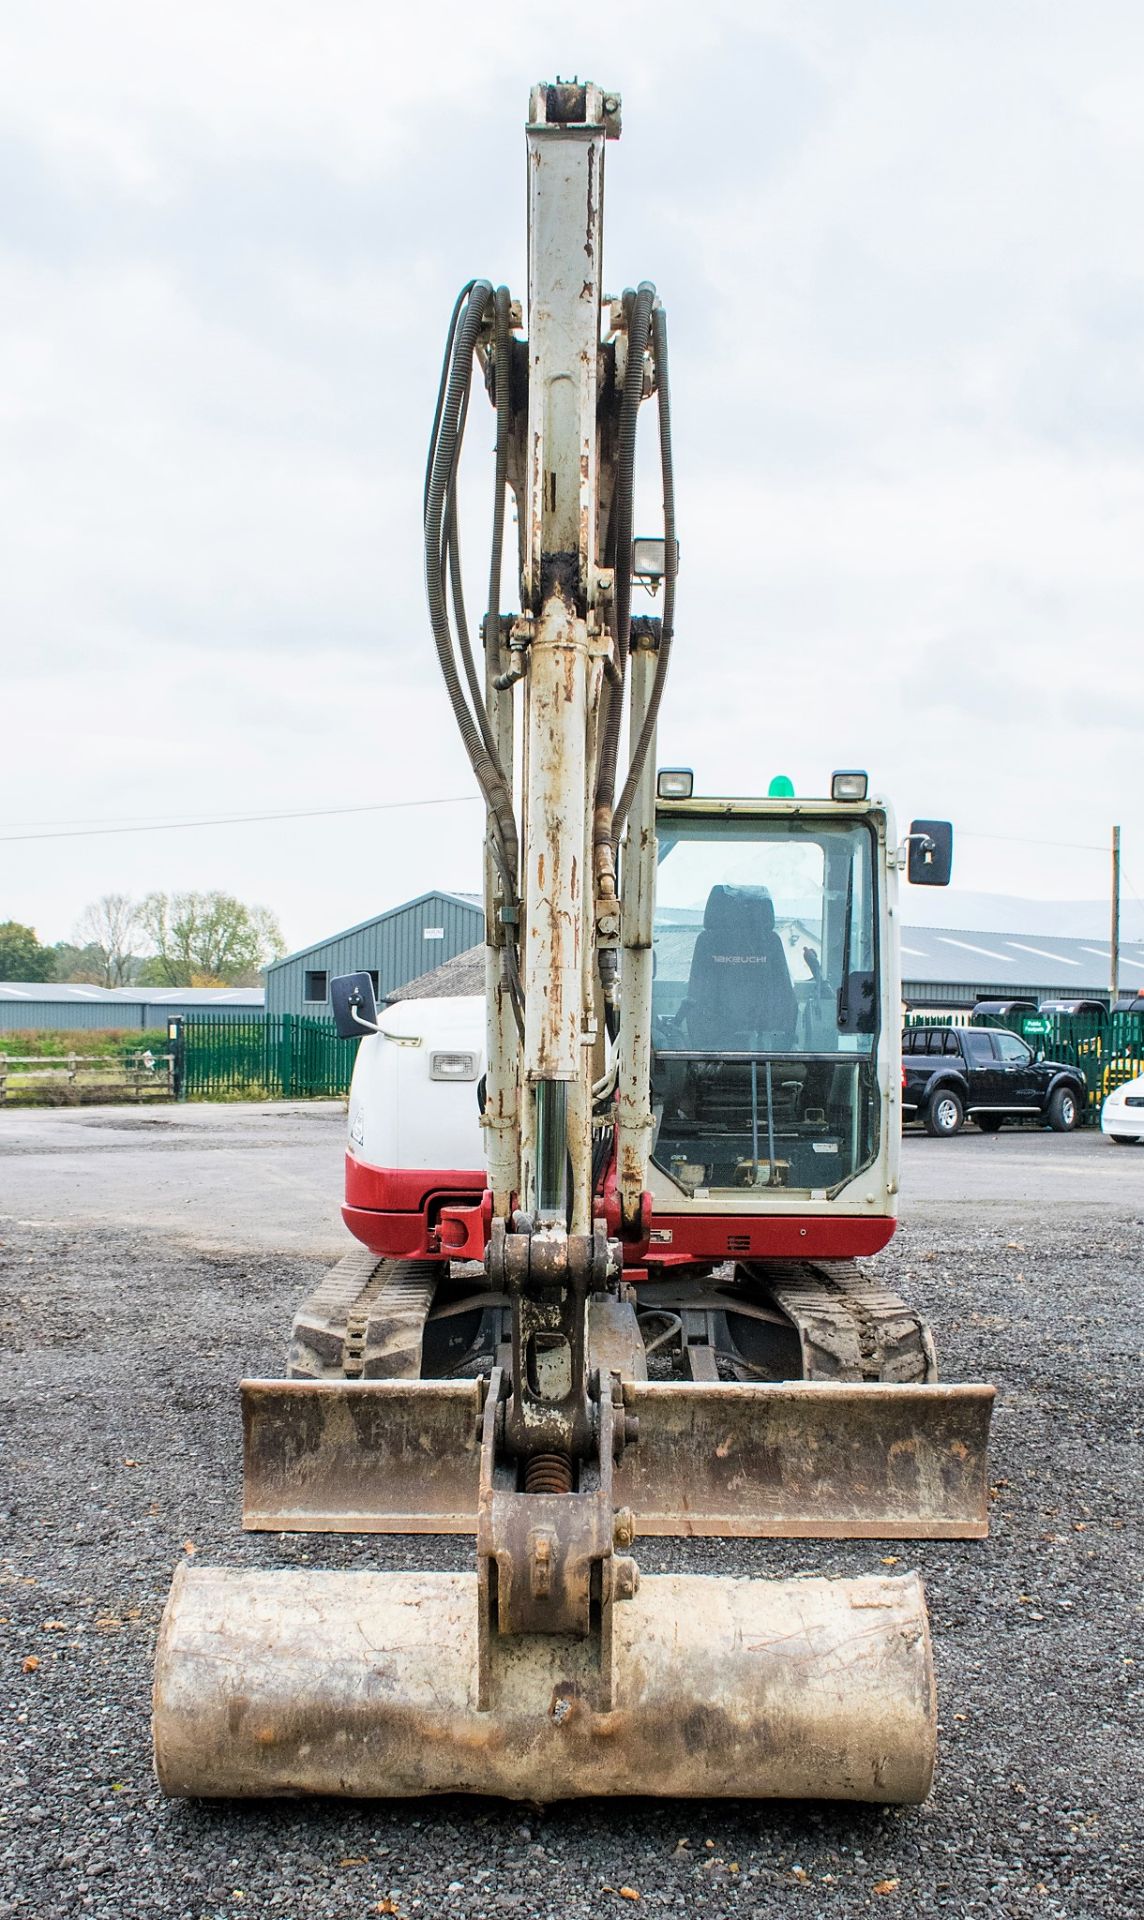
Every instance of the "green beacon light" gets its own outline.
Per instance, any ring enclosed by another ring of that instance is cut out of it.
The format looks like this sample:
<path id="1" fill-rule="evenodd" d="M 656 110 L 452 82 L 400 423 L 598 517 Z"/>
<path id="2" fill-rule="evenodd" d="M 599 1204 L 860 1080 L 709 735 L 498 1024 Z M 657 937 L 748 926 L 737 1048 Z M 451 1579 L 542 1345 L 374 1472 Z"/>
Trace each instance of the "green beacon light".
<path id="1" fill-rule="evenodd" d="M 795 797 L 795 789 L 792 780 L 786 774 L 777 774 L 771 780 L 768 787 L 768 797 L 786 799 Z"/>

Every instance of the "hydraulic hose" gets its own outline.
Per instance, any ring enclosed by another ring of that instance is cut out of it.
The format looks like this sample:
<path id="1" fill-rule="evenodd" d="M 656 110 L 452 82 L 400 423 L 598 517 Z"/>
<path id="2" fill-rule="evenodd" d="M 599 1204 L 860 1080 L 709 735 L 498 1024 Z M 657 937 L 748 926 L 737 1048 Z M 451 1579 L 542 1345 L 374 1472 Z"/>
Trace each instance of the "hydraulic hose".
<path id="1" fill-rule="evenodd" d="M 614 569 L 614 611 L 619 680 L 604 687 L 607 711 L 603 717 L 591 842 L 594 875 L 598 890 L 612 896 L 616 887 L 616 832 L 612 815 L 624 704 L 624 683 L 628 677 L 628 647 L 632 633 L 632 520 L 635 497 L 635 426 L 643 393 L 643 365 L 655 302 L 655 287 L 650 280 L 642 280 L 628 311 L 628 364 L 624 370 L 624 393 L 620 402 L 620 435 L 616 457 L 616 489 L 612 498 L 612 533 L 609 541 Z"/>
<path id="2" fill-rule="evenodd" d="M 493 522 L 485 633 L 485 652 L 495 663 L 499 656 L 499 620 L 509 442 L 511 431 L 511 347 L 510 320 L 511 300 L 508 288 L 502 285 L 496 289 L 494 297 L 494 348 L 496 427 L 496 443 Z"/>
<path id="3" fill-rule="evenodd" d="M 492 536 L 484 637 L 487 676 L 495 677 L 500 655 L 500 610 L 506 490 L 512 415 L 511 398 L 511 296 L 508 288 L 501 284 L 494 293 L 494 396 L 496 408 L 496 440 Z M 523 1039 L 524 999 L 515 934 L 510 930 L 502 949 L 502 975 L 519 1032 Z M 500 869 L 506 904 L 514 910 L 518 904 L 517 875 Z"/>
<path id="4" fill-rule="evenodd" d="M 458 729 L 491 818 L 509 874 L 515 876 L 519 866 L 518 838 L 510 791 L 490 734 L 482 697 L 471 711 L 458 673 L 449 614 L 448 585 L 456 549 L 456 470 L 472 372 L 473 357 L 493 288 L 488 281 L 474 281 L 454 310 L 431 442 L 425 494 L 425 572 L 428 607 L 437 655 Z M 455 591 L 454 605 L 459 627 L 463 625 L 463 603 L 459 610 Z M 462 635 L 460 643 L 464 658 L 468 635 Z"/>
<path id="5" fill-rule="evenodd" d="M 661 307 L 653 310 L 651 328 L 656 374 L 665 542 L 664 593 L 660 644 L 652 689 L 638 739 L 631 756 L 625 782 L 612 818 L 613 842 L 618 840 L 638 785 L 655 729 L 667 674 L 673 635 L 676 582 L 678 566 L 666 315 Z"/>
<path id="6" fill-rule="evenodd" d="M 429 493 L 445 401 L 448 378 L 452 365 L 453 351 L 459 319 L 463 307 L 473 290 L 475 282 L 470 280 L 459 292 L 454 305 L 448 330 L 427 459 L 423 490 L 423 522 L 427 513 Z"/>
<path id="7" fill-rule="evenodd" d="M 626 671 L 630 632 L 632 527 L 633 523 L 636 429 L 639 408 L 643 395 L 644 364 L 655 297 L 654 283 L 641 282 L 629 312 L 627 357 L 621 406 L 615 487 L 612 506 L 614 585 L 615 629 L 621 684 L 610 686 L 596 789 L 596 815 L 592 840 L 599 857 L 614 846 L 612 810 L 622 717 L 622 686 Z"/>
<path id="8" fill-rule="evenodd" d="M 628 333 L 628 351 L 621 405 L 615 498 L 615 605 L 616 635 L 621 664 L 626 663 L 629 641 L 632 582 L 631 557 L 633 526 L 636 439 L 638 416 L 644 390 L 644 367 L 656 294 L 654 283 L 641 281 L 633 304 Z"/>
<path id="9" fill-rule="evenodd" d="M 677 557 L 666 317 L 655 305 L 655 285 L 643 281 L 634 295 L 626 294 L 628 348 L 617 437 L 616 472 L 608 547 L 613 569 L 616 668 L 603 692 L 593 826 L 593 858 L 598 891 L 615 894 L 615 849 L 645 763 L 660 707 L 673 635 Z M 457 726 L 488 811 L 490 850 L 510 913 L 518 906 L 519 839 L 509 782 L 500 757 L 468 630 L 461 567 L 457 474 L 471 388 L 474 355 L 492 301 L 495 399 L 497 418 L 493 521 L 484 638 L 492 669 L 498 658 L 506 490 L 511 431 L 511 304 L 508 289 L 475 279 L 460 290 L 451 315 L 423 485 L 426 594 L 436 651 Z M 655 361 L 664 510 L 665 558 L 662 635 L 651 693 L 618 803 L 614 797 L 630 643 L 636 432 L 649 341 Z M 523 993 L 514 939 L 503 948 L 504 978 L 518 1022 L 522 1017 Z"/>
<path id="10" fill-rule="evenodd" d="M 466 369 L 466 377 L 456 429 L 455 450 L 443 517 L 441 566 L 443 578 L 447 573 L 447 586 L 453 609 L 453 629 L 469 689 L 473 710 L 487 753 L 497 766 L 501 766 L 499 754 L 488 716 L 484 693 L 477 671 L 470 637 L 464 598 L 457 491 L 457 477 L 471 391 L 471 360 Z"/>

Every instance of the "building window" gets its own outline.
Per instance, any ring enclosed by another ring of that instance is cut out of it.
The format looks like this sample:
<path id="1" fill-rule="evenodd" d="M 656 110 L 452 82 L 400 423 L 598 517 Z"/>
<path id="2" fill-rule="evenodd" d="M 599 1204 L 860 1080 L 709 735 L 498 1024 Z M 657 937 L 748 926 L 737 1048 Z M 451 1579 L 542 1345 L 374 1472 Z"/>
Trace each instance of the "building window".
<path id="1" fill-rule="evenodd" d="M 307 970 L 304 974 L 304 983 L 303 998 L 306 1003 L 325 1003 L 328 999 L 328 970 Z"/>
<path id="2" fill-rule="evenodd" d="M 380 998 L 380 977 L 379 970 L 375 969 L 367 969 L 374 993 L 375 1000 Z"/>

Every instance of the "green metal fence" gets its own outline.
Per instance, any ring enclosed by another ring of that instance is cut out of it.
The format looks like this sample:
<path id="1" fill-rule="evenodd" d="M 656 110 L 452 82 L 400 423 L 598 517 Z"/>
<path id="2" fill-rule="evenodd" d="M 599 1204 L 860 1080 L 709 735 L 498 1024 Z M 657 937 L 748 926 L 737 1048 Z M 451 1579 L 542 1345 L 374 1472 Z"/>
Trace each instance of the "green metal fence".
<path id="1" fill-rule="evenodd" d="M 268 1017 L 262 1014 L 239 1018 L 197 1013 L 182 1020 L 176 1067 L 176 1080 L 181 1098 L 303 1098 L 340 1095 L 348 1091 L 357 1041 L 340 1039 L 332 1022 L 290 1015 Z"/>
<path id="2" fill-rule="evenodd" d="M 176 1085 L 181 1098 L 301 1098 L 342 1095 L 348 1090 L 358 1041 L 340 1039 L 332 1022 L 290 1015 L 240 1018 L 197 1013 L 181 1021 L 181 1039 L 174 1041 Z M 1007 1017 L 977 1016 L 974 1023 L 1013 1030 L 1048 1059 L 1075 1066 L 1084 1074 L 1090 1119 L 1096 1121 L 1108 1091 L 1144 1073 L 1144 1015 L 1132 1012 L 1107 1016 L 1022 1013 Z M 939 1016 L 909 1015 L 905 1024 L 966 1024 L 967 1015 Z"/>
<path id="3" fill-rule="evenodd" d="M 904 1025 L 931 1024 L 971 1024 L 1014 1031 L 1046 1059 L 1077 1067 L 1084 1077 L 1088 1097 L 1086 1118 L 1097 1123 L 1104 1098 L 1114 1088 L 1144 1073 L 1144 1016 L 1136 1012 L 1076 1015 L 1025 1011 L 1006 1016 L 978 1015 L 971 1019 L 965 1014 L 940 1016 L 908 1015 Z"/>

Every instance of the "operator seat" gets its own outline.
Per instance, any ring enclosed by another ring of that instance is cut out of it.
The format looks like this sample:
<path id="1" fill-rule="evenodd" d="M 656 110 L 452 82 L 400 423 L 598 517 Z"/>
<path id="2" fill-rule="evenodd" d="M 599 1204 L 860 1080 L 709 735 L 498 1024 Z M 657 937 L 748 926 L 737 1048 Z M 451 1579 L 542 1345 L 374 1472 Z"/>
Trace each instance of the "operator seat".
<path id="1" fill-rule="evenodd" d="M 703 928 L 696 941 L 691 964 L 686 1009 L 687 1034 L 691 1046 L 703 1050 L 780 1050 L 793 1044 L 798 1009 L 781 940 L 775 930 L 775 910 L 768 889 L 719 885 L 712 887 L 705 908 Z"/>

